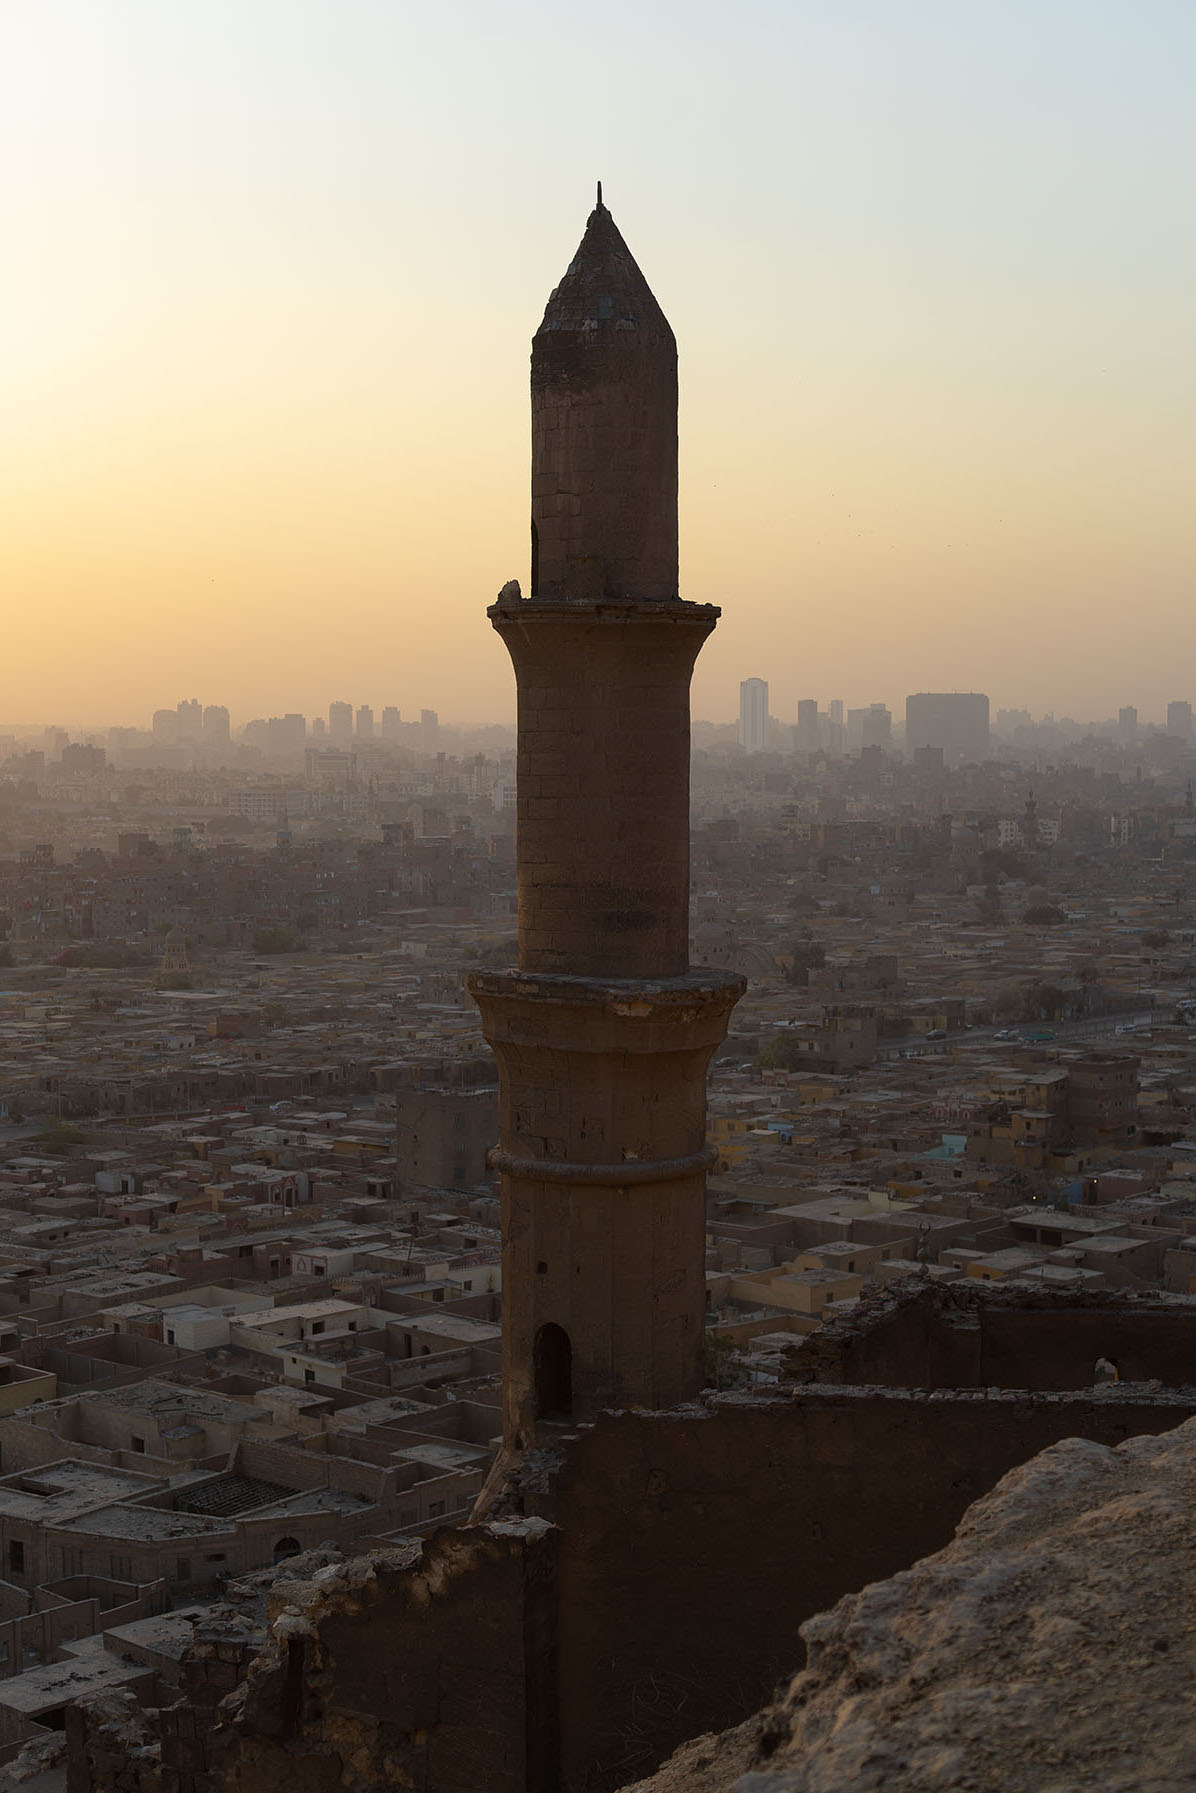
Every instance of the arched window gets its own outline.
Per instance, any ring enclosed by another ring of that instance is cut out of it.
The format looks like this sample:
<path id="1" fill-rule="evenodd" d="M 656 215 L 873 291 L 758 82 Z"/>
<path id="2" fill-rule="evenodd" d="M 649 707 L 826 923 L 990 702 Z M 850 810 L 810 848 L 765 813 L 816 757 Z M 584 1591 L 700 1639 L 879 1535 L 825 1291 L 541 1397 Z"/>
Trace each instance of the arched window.
<path id="1" fill-rule="evenodd" d="M 547 1419 L 566 1419 L 572 1416 L 572 1351 L 568 1334 L 557 1324 L 549 1323 L 540 1328 L 535 1341 L 534 1360 L 537 1417 Z"/>
<path id="2" fill-rule="evenodd" d="M 273 1562 L 277 1564 L 300 1553 L 301 1546 L 298 1540 L 290 1536 L 279 1539 L 276 1543 L 273 1552 Z"/>

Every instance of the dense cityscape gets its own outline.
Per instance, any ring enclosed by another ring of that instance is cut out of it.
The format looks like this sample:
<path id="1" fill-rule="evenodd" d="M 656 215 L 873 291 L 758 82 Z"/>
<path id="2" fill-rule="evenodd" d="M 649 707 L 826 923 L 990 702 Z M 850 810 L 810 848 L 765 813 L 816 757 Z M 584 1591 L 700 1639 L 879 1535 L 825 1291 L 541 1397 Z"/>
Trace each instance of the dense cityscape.
<path id="1" fill-rule="evenodd" d="M 1196 745 L 1187 234 L 1196 22 L 1179 9 L 754 6 L 402 7 L 360 0 L 156 7 L 54 0 L 3 19 L 0 210 L 9 243 L 0 582 L 10 599 L 0 718 L 0 1793 L 1177 1793 L 1196 1784 L 1190 1709 L 1196 1638 Z"/>
<path id="2" fill-rule="evenodd" d="M 225 710 L 184 701 L 141 731 L 24 730 L 8 738 L 0 774 L 4 1261 L 0 1545 L 13 1598 L 3 1623 L 0 1745 L 11 1757 L 63 1703 L 64 1646 L 73 1696 L 175 1679 L 191 1631 L 233 1640 L 241 1661 L 262 1638 L 269 1582 L 302 1555 L 306 1573 L 465 1517 L 483 1484 L 500 1430 L 501 1212 L 488 1152 L 497 1132 L 496 1076 L 465 976 L 511 958 L 516 920 L 514 740 L 506 728 L 456 730 L 338 703 L 309 727 L 300 716 L 248 723 L 233 740 Z M 765 682 L 745 680 L 739 725 L 695 724 L 692 770 L 692 961 L 745 975 L 749 985 L 710 1073 L 707 1360 L 718 1388 L 775 1384 L 791 1345 L 903 1276 L 1065 1291 L 1196 1291 L 1196 824 L 1191 709 L 1175 702 L 1162 725 L 1139 726 L 1134 710 L 1087 729 L 1000 711 L 979 695 L 910 697 L 902 742 L 885 707 L 803 704 L 793 724 L 770 717 Z"/>

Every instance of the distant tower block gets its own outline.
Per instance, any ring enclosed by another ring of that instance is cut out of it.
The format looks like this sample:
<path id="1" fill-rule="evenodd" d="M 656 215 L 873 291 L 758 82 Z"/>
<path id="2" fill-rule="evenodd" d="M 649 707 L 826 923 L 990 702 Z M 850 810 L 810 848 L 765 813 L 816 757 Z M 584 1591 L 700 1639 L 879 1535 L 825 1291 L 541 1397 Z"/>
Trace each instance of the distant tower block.
<path id="1" fill-rule="evenodd" d="M 689 685 L 693 663 L 720 612 L 676 595 L 676 347 L 666 322 L 600 198 L 578 253 L 552 298 L 532 350 L 533 574 L 529 600 L 511 583 L 488 613 L 512 655 L 518 686 L 519 970 L 470 977 L 500 1072 L 500 1149 L 504 1212 L 504 1413 L 507 1444 L 526 1448 L 545 1425 L 589 1419 L 611 1405 L 665 1407 L 693 1397 L 702 1389 L 705 1297 L 705 1071 L 744 985 L 738 976 L 688 969 Z"/>

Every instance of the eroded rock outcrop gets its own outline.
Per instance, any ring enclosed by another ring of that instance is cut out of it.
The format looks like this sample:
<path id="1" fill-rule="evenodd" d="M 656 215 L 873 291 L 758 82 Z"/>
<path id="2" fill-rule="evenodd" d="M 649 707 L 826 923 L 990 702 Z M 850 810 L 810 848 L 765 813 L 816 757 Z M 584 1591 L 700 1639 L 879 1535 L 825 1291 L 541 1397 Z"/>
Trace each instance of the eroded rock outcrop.
<path id="1" fill-rule="evenodd" d="M 777 1706 L 737 1730 L 690 1744 L 633 1793 L 945 1793 L 1069 1793 L 1086 1786 L 1107 1793 L 1171 1793 L 1196 1785 L 1196 1737 L 1189 1700 L 1196 1664 L 1196 1613 L 1189 1594 L 1196 1574 L 1196 1420 L 1167 1434 L 1133 1439 L 1115 1449 L 1080 1439 L 1063 1440 L 1010 1474 L 967 1512 L 950 1546 L 884 1582 L 873 1584 L 802 1626 L 809 1662 Z"/>

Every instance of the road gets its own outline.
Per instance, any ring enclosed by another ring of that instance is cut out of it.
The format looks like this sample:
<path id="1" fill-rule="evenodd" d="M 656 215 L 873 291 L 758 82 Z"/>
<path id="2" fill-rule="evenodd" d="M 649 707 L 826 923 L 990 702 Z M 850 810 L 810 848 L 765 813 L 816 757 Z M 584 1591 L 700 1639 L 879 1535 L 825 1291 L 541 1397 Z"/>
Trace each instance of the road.
<path id="1" fill-rule="evenodd" d="M 995 1044 L 1012 1047 L 1028 1044 L 1039 1044 L 1045 1047 L 1116 1038 L 1116 1029 L 1149 1024 L 1160 1019 L 1162 1011 L 1146 1008 L 1136 1011 L 1064 1022 L 1023 1023 L 1011 1028 L 986 1027 L 955 1031 L 940 1039 L 928 1040 L 924 1034 L 913 1034 L 897 1040 L 885 1040 L 878 1043 L 877 1058 L 920 1057 L 965 1047 Z M 1053 1033 L 1053 1040 L 1039 1042 L 1028 1040 L 1026 1036 L 1035 1032 Z M 998 1039 L 998 1034 L 1007 1032 L 1011 1037 Z"/>

